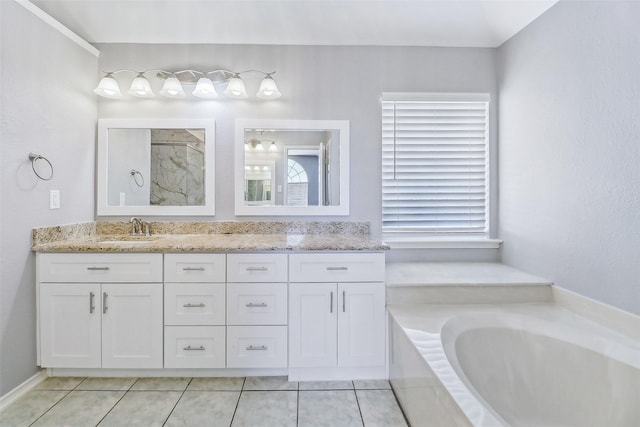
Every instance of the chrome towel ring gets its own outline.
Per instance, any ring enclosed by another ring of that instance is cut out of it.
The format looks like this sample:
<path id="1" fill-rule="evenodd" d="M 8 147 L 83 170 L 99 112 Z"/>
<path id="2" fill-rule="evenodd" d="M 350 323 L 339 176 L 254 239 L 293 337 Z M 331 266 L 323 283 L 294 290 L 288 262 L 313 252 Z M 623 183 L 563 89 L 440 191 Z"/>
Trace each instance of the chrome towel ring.
<path id="1" fill-rule="evenodd" d="M 31 161 L 32 166 L 32 170 L 33 170 L 35 174 L 39 179 L 47 181 L 52 179 L 54 171 L 54 169 L 50 161 L 45 157 L 41 155 L 30 152 L 28 156 Z M 36 163 L 40 160 L 42 160 L 48 164 L 50 171 L 49 176 L 45 177 L 39 174 L 36 168 Z"/>
<path id="2" fill-rule="evenodd" d="M 140 171 L 133 169 L 132 169 L 130 173 L 132 175 L 135 182 L 138 187 L 143 187 L 145 182 L 144 179 L 144 178 Z M 141 183 L 138 181 L 141 180 Z"/>

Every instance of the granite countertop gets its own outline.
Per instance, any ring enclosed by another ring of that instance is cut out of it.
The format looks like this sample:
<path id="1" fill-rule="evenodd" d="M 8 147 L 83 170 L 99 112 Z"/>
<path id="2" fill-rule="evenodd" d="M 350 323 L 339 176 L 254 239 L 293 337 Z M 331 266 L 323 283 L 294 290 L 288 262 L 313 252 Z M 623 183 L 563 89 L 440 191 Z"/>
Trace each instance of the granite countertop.
<path id="1" fill-rule="evenodd" d="M 363 228 L 361 223 L 303 223 L 270 223 L 266 226 L 262 223 L 216 223 L 213 228 L 211 223 L 152 223 L 152 227 L 164 232 L 156 234 L 152 233 L 150 237 L 134 236 L 122 232 L 129 229 L 129 224 L 115 222 L 105 223 L 86 223 L 63 226 L 34 229 L 32 250 L 38 252 L 191 252 L 276 251 L 371 251 L 389 250 L 389 246 L 379 240 L 370 238 L 367 226 Z M 173 228 L 179 233 L 166 233 Z"/>

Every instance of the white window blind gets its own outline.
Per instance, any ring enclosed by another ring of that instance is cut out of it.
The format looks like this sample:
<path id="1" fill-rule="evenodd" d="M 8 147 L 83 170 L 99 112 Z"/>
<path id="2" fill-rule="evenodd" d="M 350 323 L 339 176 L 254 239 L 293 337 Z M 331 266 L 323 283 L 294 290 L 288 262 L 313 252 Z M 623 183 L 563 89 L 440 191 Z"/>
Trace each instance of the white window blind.
<path id="1" fill-rule="evenodd" d="M 382 217 L 384 238 L 390 240 L 430 238 L 488 238 L 489 231 L 488 164 L 488 116 L 489 94 L 382 94 Z"/>

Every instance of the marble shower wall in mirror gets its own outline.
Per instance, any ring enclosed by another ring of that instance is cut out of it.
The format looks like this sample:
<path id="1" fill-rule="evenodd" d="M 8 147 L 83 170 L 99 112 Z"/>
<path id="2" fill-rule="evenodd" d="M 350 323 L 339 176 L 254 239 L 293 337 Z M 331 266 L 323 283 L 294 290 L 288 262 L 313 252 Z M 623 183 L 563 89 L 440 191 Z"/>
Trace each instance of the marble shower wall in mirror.
<path id="1" fill-rule="evenodd" d="M 205 153 L 204 129 L 152 129 L 150 145 L 151 158 L 150 177 L 150 204 L 161 206 L 203 206 L 205 199 L 204 163 Z"/>
<path id="2" fill-rule="evenodd" d="M 144 214 L 167 215 L 181 215 L 214 214 L 214 147 L 215 131 L 213 121 L 194 119 L 100 119 L 99 124 L 98 153 L 98 215 L 140 215 Z"/>

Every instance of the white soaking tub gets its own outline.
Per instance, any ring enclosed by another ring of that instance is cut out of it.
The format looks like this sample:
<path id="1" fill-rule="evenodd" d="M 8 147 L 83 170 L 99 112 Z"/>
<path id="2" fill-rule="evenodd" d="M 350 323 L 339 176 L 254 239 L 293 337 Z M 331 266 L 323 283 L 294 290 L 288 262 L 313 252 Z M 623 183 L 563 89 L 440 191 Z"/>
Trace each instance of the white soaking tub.
<path id="1" fill-rule="evenodd" d="M 503 305 L 389 305 L 391 320 L 391 353 L 390 374 L 391 382 L 412 426 L 532 426 L 539 427 L 572 426 L 587 427 L 640 426 L 640 342 L 612 331 L 555 304 L 507 304 Z"/>

